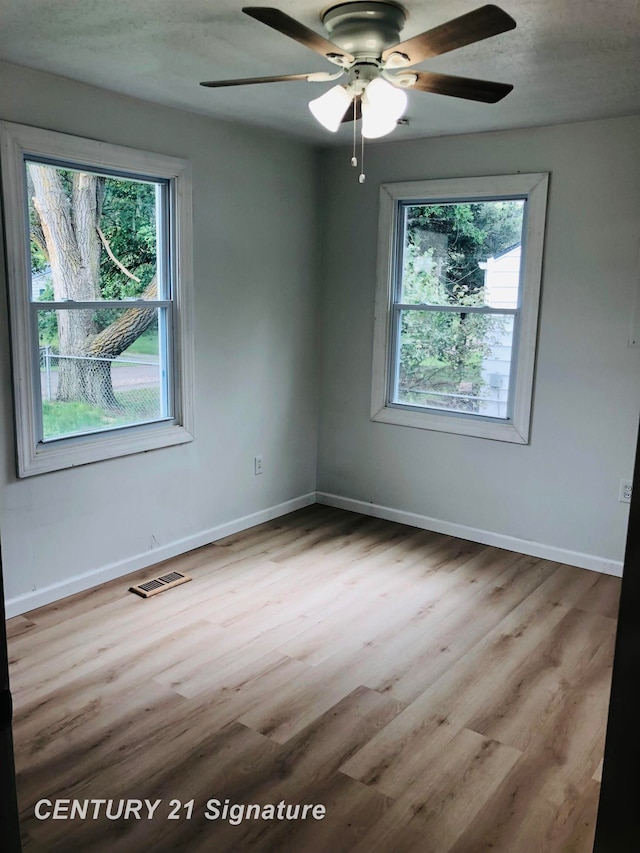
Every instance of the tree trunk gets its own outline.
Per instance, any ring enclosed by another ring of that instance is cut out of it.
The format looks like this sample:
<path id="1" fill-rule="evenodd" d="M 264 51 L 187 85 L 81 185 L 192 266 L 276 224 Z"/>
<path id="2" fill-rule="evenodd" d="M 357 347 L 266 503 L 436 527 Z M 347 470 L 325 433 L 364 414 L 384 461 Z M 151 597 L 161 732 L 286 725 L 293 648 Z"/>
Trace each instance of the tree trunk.
<path id="1" fill-rule="evenodd" d="M 59 169 L 29 162 L 28 169 L 34 196 L 33 201 L 40 223 L 51 267 L 55 301 L 100 301 L 100 264 L 101 242 L 98 229 L 101 213 L 104 179 L 94 174 L 75 172 L 71 174 L 70 187 L 66 186 Z M 83 401 L 104 409 L 119 409 L 112 385 L 111 361 L 129 347 L 156 319 L 156 309 L 132 307 L 120 315 L 109 327 L 98 333 L 92 309 L 56 310 L 60 355 L 66 357 L 59 360 L 58 385 L 56 397 L 57 401 Z M 155 275 L 141 297 L 152 299 L 158 294 Z"/>
<path id="2" fill-rule="evenodd" d="M 35 194 L 34 204 L 42 226 L 51 266 L 55 301 L 95 301 L 100 299 L 98 270 L 100 253 L 100 244 L 96 229 L 98 212 L 98 176 L 81 173 L 73 173 L 71 195 L 66 191 L 60 171 L 46 165 L 28 164 Z M 56 311 L 60 356 L 68 356 L 59 360 L 57 399 L 61 401 L 87 400 L 86 364 L 81 360 L 85 353 L 86 341 L 97 333 L 92 310 Z"/>
<path id="3" fill-rule="evenodd" d="M 89 361 L 86 380 L 85 399 L 103 408 L 118 408 L 118 403 L 113 392 L 111 377 L 111 360 L 116 358 L 150 327 L 157 317 L 157 308 L 132 307 L 127 310 L 105 329 L 92 338 L 86 349 L 86 356 L 101 361 Z M 157 296 L 157 281 L 155 275 L 140 298 L 153 299 Z"/>
<path id="4" fill-rule="evenodd" d="M 125 350 L 152 325 L 157 315 L 157 308 L 131 307 L 105 329 L 94 337 L 86 352 L 94 357 L 115 358 Z M 141 299 L 155 299 L 157 295 L 157 280 L 155 275 L 141 295 Z"/>

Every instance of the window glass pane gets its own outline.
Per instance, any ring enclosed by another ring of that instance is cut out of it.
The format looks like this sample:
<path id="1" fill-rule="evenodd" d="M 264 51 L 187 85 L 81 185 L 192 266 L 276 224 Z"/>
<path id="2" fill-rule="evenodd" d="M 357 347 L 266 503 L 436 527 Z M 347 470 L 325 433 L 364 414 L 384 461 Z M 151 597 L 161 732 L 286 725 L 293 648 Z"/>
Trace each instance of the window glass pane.
<path id="1" fill-rule="evenodd" d="M 508 415 L 508 398 L 514 324 L 512 315 L 406 310 L 401 312 L 399 328 L 397 378 L 394 402 L 398 403 L 505 419 Z"/>
<path id="2" fill-rule="evenodd" d="M 114 307 L 97 311 L 81 309 L 37 310 L 40 351 L 40 391 L 44 441 L 162 419 L 171 415 L 166 377 L 167 355 L 165 351 L 167 312 L 165 308 Z"/>
<path id="3" fill-rule="evenodd" d="M 150 299 L 164 298 L 158 291 L 159 264 L 162 260 L 159 239 L 162 229 L 160 221 L 165 183 L 110 176 L 27 161 L 26 172 L 30 227 L 31 301 L 84 301 Z"/>
<path id="4" fill-rule="evenodd" d="M 408 204 L 404 208 L 401 272 L 398 301 L 407 304 L 458 305 L 516 308 L 518 304 L 518 294 L 522 232 L 525 200 L 518 199 L 475 202 Z"/>

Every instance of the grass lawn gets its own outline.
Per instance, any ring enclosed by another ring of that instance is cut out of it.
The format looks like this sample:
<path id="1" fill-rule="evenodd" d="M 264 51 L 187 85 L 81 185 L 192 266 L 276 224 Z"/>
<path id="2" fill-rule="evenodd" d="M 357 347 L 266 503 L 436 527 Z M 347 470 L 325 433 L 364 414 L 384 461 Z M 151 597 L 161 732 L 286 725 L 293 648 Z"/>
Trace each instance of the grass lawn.
<path id="1" fill-rule="evenodd" d="M 150 329 L 135 340 L 122 355 L 126 357 L 127 354 L 146 355 L 158 355 L 158 333 L 157 329 Z"/>
<path id="2" fill-rule="evenodd" d="M 119 393 L 117 397 L 122 407 L 120 411 L 113 412 L 82 402 L 73 402 L 42 401 L 43 437 L 49 439 L 71 435 L 75 435 L 129 425 L 155 419 L 160 416 L 159 388 L 142 388 Z"/>

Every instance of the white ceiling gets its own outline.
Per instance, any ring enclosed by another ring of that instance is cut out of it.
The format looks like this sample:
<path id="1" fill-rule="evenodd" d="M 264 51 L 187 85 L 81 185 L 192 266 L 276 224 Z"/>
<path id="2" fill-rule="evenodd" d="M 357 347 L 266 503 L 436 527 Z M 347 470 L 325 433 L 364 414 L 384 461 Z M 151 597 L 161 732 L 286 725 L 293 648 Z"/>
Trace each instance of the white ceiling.
<path id="1" fill-rule="evenodd" d="M 136 97 L 213 116 L 277 128 L 318 143 L 349 142 L 351 127 L 343 126 L 335 136 L 320 128 L 307 109 L 307 102 L 330 85 L 293 82 L 213 90 L 199 87 L 199 81 L 332 70 L 336 68 L 303 46 L 241 13 L 242 6 L 260 0 L 0 0 L 0 58 Z M 550 124 L 640 113 L 640 0 L 496 0 L 517 21 L 517 29 L 422 63 L 420 69 L 513 83 L 515 90 L 497 105 L 485 105 L 432 94 L 409 92 L 410 125 L 393 131 L 396 139 Z M 404 0 L 408 16 L 402 40 L 483 5 L 483 0 Z M 305 25 L 325 35 L 319 17 L 324 0 L 266 0 Z"/>

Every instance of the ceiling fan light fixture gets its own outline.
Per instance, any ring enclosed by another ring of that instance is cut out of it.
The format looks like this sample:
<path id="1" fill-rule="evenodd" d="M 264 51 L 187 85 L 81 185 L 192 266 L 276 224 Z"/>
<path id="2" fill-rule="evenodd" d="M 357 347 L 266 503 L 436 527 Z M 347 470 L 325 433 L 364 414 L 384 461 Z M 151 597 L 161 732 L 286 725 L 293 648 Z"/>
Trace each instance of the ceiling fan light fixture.
<path id="1" fill-rule="evenodd" d="M 407 101 L 406 92 L 392 85 L 381 78 L 376 78 L 368 84 L 362 96 L 362 136 L 369 139 L 382 137 L 392 132 L 406 109 Z"/>
<path id="2" fill-rule="evenodd" d="M 332 132 L 336 132 L 340 126 L 343 118 L 353 99 L 353 95 L 348 92 L 346 88 L 340 85 L 336 85 L 324 93 L 319 97 L 309 102 L 309 108 L 311 112 L 320 124 L 328 130 Z"/>
<path id="3" fill-rule="evenodd" d="M 513 89 L 513 85 L 412 69 L 423 61 L 504 33 L 516 27 L 516 21 L 496 5 L 489 3 L 403 41 L 399 40 L 408 13 L 397 0 L 343 0 L 321 12 L 320 18 L 330 40 L 274 7 L 245 7 L 241 10 L 251 18 L 298 42 L 339 68 L 338 72 L 317 72 L 204 82 L 200 85 L 212 88 L 252 84 L 303 81 L 314 83 L 333 81 L 346 73 L 349 81 L 347 85 L 337 85 L 309 103 L 310 112 L 326 130 L 335 133 L 343 122 L 353 122 L 354 152 L 351 165 L 358 166 L 356 155 L 357 123 L 361 117 L 362 145 L 360 183 L 366 178 L 362 169 L 365 138 L 373 139 L 392 133 L 399 123 L 409 123 L 403 117 L 407 103 L 405 89 L 490 104 L 500 101 Z"/>

